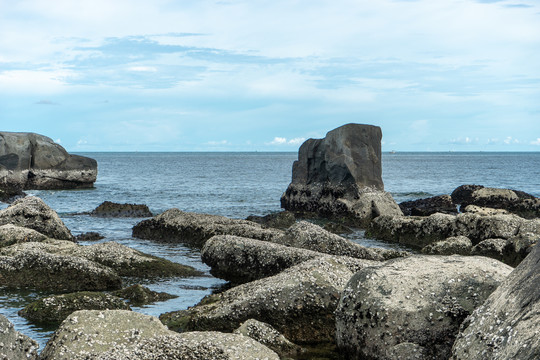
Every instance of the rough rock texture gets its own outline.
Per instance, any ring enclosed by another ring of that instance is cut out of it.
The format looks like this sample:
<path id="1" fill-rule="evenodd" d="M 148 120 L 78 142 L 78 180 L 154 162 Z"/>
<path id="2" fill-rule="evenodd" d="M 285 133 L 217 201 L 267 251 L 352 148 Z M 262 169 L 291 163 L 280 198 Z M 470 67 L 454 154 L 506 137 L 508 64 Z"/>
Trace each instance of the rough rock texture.
<path id="1" fill-rule="evenodd" d="M 508 256 L 507 252 L 512 251 L 510 241 L 506 239 L 486 239 L 471 248 L 471 255 L 484 256 L 492 258 L 508 263 L 508 261 L 503 260 Z"/>
<path id="2" fill-rule="evenodd" d="M 293 163 L 292 181 L 281 198 L 281 207 L 287 210 L 312 213 L 326 217 L 343 218 L 359 225 L 365 226 L 373 218 L 381 214 L 394 215 L 401 215 L 401 211 L 389 193 L 384 192 L 384 186 L 382 180 L 381 153 L 381 129 L 375 126 L 356 124 L 348 124 L 328 132 L 324 139 L 309 139 L 301 145 L 298 155 L 298 160 Z"/>
<path id="3" fill-rule="evenodd" d="M 68 154 L 65 149 L 49 138 L 38 134 L 27 133 L 0 132 L 0 188 L 5 189 L 59 189 L 88 188 L 93 186 L 97 176 L 97 162 L 93 159 L 81 156 Z"/>
<path id="4" fill-rule="evenodd" d="M 128 299 L 131 305 L 138 306 L 150 304 L 155 302 L 164 301 L 178 297 L 174 295 L 163 292 L 156 292 L 149 289 L 139 284 L 135 284 L 126 288 L 113 292 L 114 295 L 124 299 Z"/>
<path id="5" fill-rule="evenodd" d="M 132 232 L 134 237 L 159 241 L 181 243 L 190 246 L 201 248 L 208 239 L 215 235 L 231 235 L 244 237 L 267 241 L 271 241 L 277 237 L 282 236 L 282 231 L 275 229 L 268 229 L 263 227 L 259 224 L 245 220 L 239 220 L 227 218 L 222 216 L 184 212 L 178 209 L 170 209 L 150 219 L 144 220 L 135 225 Z"/>
<path id="6" fill-rule="evenodd" d="M 286 229 L 294 224 L 296 220 L 294 213 L 289 211 L 282 211 L 282 212 L 261 216 L 251 215 L 246 218 L 246 220 L 255 222 L 268 227 L 282 229 Z"/>
<path id="7" fill-rule="evenodd" d="M 381 261 L 397 257 L 407 256 L 408 252 L 376 248 L 368 248 L 325 230 L 319 226 L 306 221 L 300 221 L 292 226 L 286 231 L 284 236 L 275 240 L 275 242 L 291 247 L 301 248 L 328 254 L 342 256 L 347 256 L 362 259 Z"/>
<path id="8" fill-rule="evenodd" d="M 36 231 L 31 229 L 10 224 L 0 226 L 0 247 L 10 246 L 17 243 L 26 242 L 39 242 L 48 239 L 46 236 Z"/>
<path id="9" fill-rule="evenodd" d="M 270 325 L 253 319 L 249 319 L 240 325 L 240 327 L 233 332 L 236 334 L 240 334 L 251 338 L 276 352 L 281 358 L 295 356 L 303 352 L 302 348 L 286 339 L 283 335 Z"/>
<path id="10" fill-rule="evenodd" d="M 528 219 L 536 218 L 540 217 L 540 199 L 521 191 L 506 189 L 492 188 L 488 188 L 478 185 L 463 185 L 454 190 L 452 194 L 452 198 L 455 203 L 461 204 L 462 207 L 469 205 L 499 209 L 503 209 Z"/>
<path id="11" fill-rule="evenodd" d="M 210 330 L 230 332 L 239 327 L 241 323 L 249 319 L 255 319 L 270 324 L 287 338 L 296 343 L 334 342 L 335 328 L 335 312 L 341 293 L 347 282 L 354 273 L 365 266 L 364 260 L 340 257 L 324 257 L 304 262 L 285 270 L 277 275 L 237 286 L 224 292 L 206 297 L 197 305 L 186 310 L 163 314 L 159 317 L 170 328 L 177 331 Z"/>
<path id="12" fill-rule="evenodd" d="M 79 234 L 75 236 L 74 235 L 74 240 L 77 241 L 95 241 L 103 239 L 105 237 L 96 232 L 94 232 L 90 231 L 92 232 L 87 232 Z"/>
<path id="13" fill-rule="evenodd" d="M 71 240 L 72 236 L 69 230 L 64 224 L 55 211 L 48 206 L 40 199 L 36 197 L 25 197 L 17 200 L 7 208 L 0 211 L 0 225 L 11 224 L 32 229 L 37 231 L 51 238 L 67 240 Z"/>
<path id="14" fill-rule="evenodd" d="M 403 202 L 398 205 L 402 211 L 404 215 L 421 216 L 428 216 L 435 213 L 457 214 L 457 208 L 452 199 L 449 195 L 442 195 L 423 199 Z"/>
<path id="15" fill-rule="evenodd" d="M 19 315 L 31 321 L 43 323 L 60 323 L 72 313 L 79 310 L 131 310 L 129 306 L 122 300 L 118 297 L 99 292 L 78 292 L 51 296 L 34 301 L 18 312 Z"/>
<path id="16" fill-rule="evenodd" d="M 132 346 L 120 345 L 96 357 L 97 360 L 137 360 L 146 359 L 211 360 L 251 360 L 255 359 L 278 360 L 279 356 L 270 349 L 248 337 L 236 334 L 228 334 L 217 332 L 192 332 L 180 334 L 158 336 L 143 340 L 139 343 Z"/>
<path id="17" fill-rule="evenodd" d="M 3 183 L 5 184 L 0 184 L 0 202 L 11 203 L 19 198 L 26 196 L 26 192 L 25 194 L 18 186 L 13 187 L 12 185 Z"/>
<path id="18" fill-rule="evenodd" d="M 161 335 L 169 335 L 170 331 L 156 318 L 138 313 L 125 310 L 83 310 L 74 312 L 64 320 L 49 341 L 41 354 L 41 360 L 62 360 L 91 359 L 100 354 L 112 349 L 116 346 L 129 345 L 134 345 L 145 339 Z"/>
<path id="19" fill-rule="evenodd" d="M 389 350 L 400 343 L 410 343 L 418 345 L 429 358 L 444 359 L 449 357 L 453 341 L 458 332 L 461 322 L 492 293 L 510 272 L 512 268 L 496 260 L 481 257 L 455 256 L 415 256 L 391 260 L 382 265 L 365 268 L 354 275 L 343 292 L 336 314 L 337 340 L 338 347 L 352 359 L 385 359 Z"/>
<path id="20" fill-rule="evenodd" d="M 203 262 L 211 267 L 211 274 L 216 277 L 221 278 L 236 284 L 240 284 L 270 276 L 275 275 L 284 270 L 305 261 L 320 257 L 326 255 L 319 252 L 289 247 L 283 245 L 257 240 L 227 235 L 218 235 L 209 239 L 206 243 L 201 252 L 201 257 Z"/>
<path id="21" fill-rule="evenodd" d="M 15 330 L 12 323 L 0 313 L 0 360 L 33 360 L 37 359 L 37 350 L 39 346 L 35 341 Z"/>
<path id="22" fill-rule="evenodd" d="M 108 201 L 105 201 L 90 213 L 91 216 L 102 217 L 152 217 L 153 215 L 150 211 L 147 205 L 141 204 L 121 204 Z"/>
<path id="23" fill-rule="evenodd" d="M 484 216 L 503 215 L 507 215 L 511 213 L 503 209 L 496 209 L 484 207 L 481 207 L 473 205 L 468 205 L 463 208 L 460 210 L 464 213 L 471 213 Z"/>
<path id="24" fill-rule="evenodd" d="M 451 237 L 444 240 L 433 243 L 422 248 L 422 253 L 426 254 L 435 255 L 451 255 L 455 254 L 460 255 L 471 255 L 472 243 L 468 237 L 462 236 L 458 236 L 456 237 Z"/>
<path id="25" fill-rule="evenodd" d="M 489 297 L 489 298 L 466 319 L 452 349 L 453 353 L 452 360 L 462 360 L 491 359 L 495 360 L 510 359 L 531 360 L 540 358 L 540 245 L 536 245 L 530 254 L 505 280 Z"/>

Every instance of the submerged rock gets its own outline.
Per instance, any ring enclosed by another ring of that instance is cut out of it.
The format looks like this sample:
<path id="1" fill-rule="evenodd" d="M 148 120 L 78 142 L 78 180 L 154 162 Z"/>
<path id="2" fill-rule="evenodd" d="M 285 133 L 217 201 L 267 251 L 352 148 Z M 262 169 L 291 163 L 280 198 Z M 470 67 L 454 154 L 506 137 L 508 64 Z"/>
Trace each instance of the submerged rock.
<path id="1" fill-rule="evenodd" d="M 13 325 L 7 318 L 0 314 L 0 359 L 5 360 L 35 360 L 38 358 L 38 354 L 37 350 L 39 346 L 35 341 L 15 330 Z"/>
<path id="2" fill-rule="evenodd" d="M 438 196 L 410 201 L 403 202 L 398 205 L 402 211 L 404 215 L 421 216 L 428 216 L 435 213 L 457 214 L 457 208 L 452 199 L 449 195 L 442 195 Z"/>
<path id="3" fill-rule="evenodd" d="M 271 241 L 277 237 L 282 236 L 282 231 L 275 229 L 268 229 L 263 227 L 259 224 L 249 221 L 232 219 L 222 216 L 184 212 L 178 209 L 170 209 L 150 219 L 142 221 L 135 225 L 132 232 L 134 237 L 158 241 L 181 243 L 190 246 L 201 248 L 208 239 L 215 235 L 231 235 L 267 241 Z"/>
<path id="4" fill-rule="evenodd" d="M 150 211 L 147 205 L 141 204 L 121 204 L 108 201 L 105 201 L 90 213 L 90 215 L 98 217 L 152 217 L 153 215 Z"/>
<path id="5" fill-rule="evenodd" d="M 34 230 L 27 228 L 18 226 L 11 224 L 8 224 L 0 226 L 0 247 L 4 247 L 23 242 L 39 242 L 48 239 L 48 237 Z"/>
<path id="6" fill-rule="evenodd" d="M 126 288 L 113 292 L 114 295 L 119 297 L 125 299 L 129 300 L 131 305 L 140 306 L 150 304 L 155 302 L 164 301 L 174 298 L 177 298 L 178 296 L 170 294 L 163 292 L 156 292 L 149 289 L 139 284 L 135 284 Z"/>
<path id="7" fill-rule="evenodd" d="M 462 360 L 491 359 L 495 360 L 510 359 L 531 360 L 540 358 L 540 245 L 537 244 L 529 255 L 504 281 L 488 298 L 485 302 L 472 313 L 465 321 L 452 349 L 452 360 Z"/>
<path id="8" fill-rule="evenodd" d="M 398 351 L 395 346 L 407 342 L 407 349 L 414 348 L 427 355 L 425 359 L 431 358 L 442 359 L 448 358 L 454 339 L 458 332 L 461 322 L 492 293 L 510 272 L 512 268 L 496 260 L 481 257 L 455 256 L 414 256 L 391 260 L 379 266 L 374 266 L 363 269 L 354 275 L 344 290 L 336 313 L 337 343 L 342 353 L 353 359 L 385 359 L 390 357 L 390 352 Z"/>
<path id="9" fill-rule="evenodd" d="M 283 211 L 278 213 L 261 216 L 251 215 L 246 218 L 246 220 L 258 223 L 267 227 L 275 228 L 280 229 L 285 229 L 289 227 L 295 223 L 296 219 L 294 213 L 289 211 Z"/>
<path id="10" fill-rule="evenodd" d="M 118 297 L 99 292 L 78 292 L 51 296 L 34 301 L 18 312 L 19 315 L 31 321 L 42 323 L 60 323 L 73 312 L 80 310 L 131 310 L 129 306 Z"/>
<path id="11" fill-rule="evenodd" d="M 382 214 L 391 215 L 402 215 L 401 211 L 389 193 L 384 192 L 384 186 L 382 180 L 381 153 L 381 129 L 375 126 L 356 124 L 348 124 L 328 132 L 324 139 L 310 139 L 303 143 L 299 150 L 298 160 L 293 163 L 292 181 L 281 198 L 281 205 L 285 210 L 313 213 L 324 217 L 341 218 L 365 227 L 371 219 Z"/>

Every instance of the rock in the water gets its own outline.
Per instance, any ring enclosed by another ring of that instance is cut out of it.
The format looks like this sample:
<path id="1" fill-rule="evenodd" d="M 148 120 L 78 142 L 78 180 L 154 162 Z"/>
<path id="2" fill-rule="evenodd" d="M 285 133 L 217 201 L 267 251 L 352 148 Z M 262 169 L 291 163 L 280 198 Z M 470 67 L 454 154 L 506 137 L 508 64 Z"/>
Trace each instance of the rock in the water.
<path id="1" fill-rule="evenodd" d="M 16 201 L 7 208 L 0 211 L 0 225 L 11 224 L 32 229 L 37 231 L 51 238 L 57 239 L 68 240 L 72 239 L 71 233 L 59 217 L 57 213 L 48 206 L 40 199 L 36 197 L 26 197 Z"/>
<path id="2" fill-rule="evenodd" d="M 286 229 L 295 223 L 296 219 L 294 213 L 289 211 L 284 211 L 276 213 L 262 216 L 251 215 L 246 218 L 246 220 L 258 223 L 265 226 L 273 228 L 282 229 Z"/>
<path id="3" fill-rule="evenodd" d="M 114 295 L 124 299 L 128 299 L 131 305 L 138 306 L 150 304 L 155 302 L 164 301 L 174 298 L 177 298 L 177 296 L 163 292 L 156 292 L 149 289 L 139 284 L 135 284 L 126 288 L 113 292 Z"/>
<path id="4" fill-rule="evenodd" d="M 103 239 L 105 237 L 96 232 L 94 232 L 90 231 L 92 232 L 87 232 L 79 234 L 75 236 L 74 235 L 74 240 L 79 241 L 95 241 Z"/>
<path id="5" fill-rule="evenodd" d="M 347 256 L 362 259 L 381 261 L 397 257 L 407 256 L 408 252 L 376 248 L 368 248 L 335 234 L 328 232 L 319 226 L 306 221 L 300 221 L 286 230 L 284 236 L 275 240 L 275 242 L 291 247 L 301 248 L 332 255 Z"/>
<path id="6" fill-rule="evenodd" d="M 449 357 L 453 341 L 458 332 L 461 322 L 492 293 L 510 272 L 512 268 L 496 260 L 481 257 L 455 256 L 415 256 L 391 260 L 382 265 L 365 268 L 354 275 L 343 292 L 336 314 L 336 336 L 339 349 L 353 359 L 386 359 L 395 346 L 404 343 L 416 344 L 426 352 L 427 358 L 444 359 Z"/>
<path id="7" fill-rule="evenodd" d="M 242 323 L 240 327 L 233 332 L 248 337 L 249 337 L 262 344 L 274 351 L 282 358 L 285 358 L 298 355 L 303 352 L 302 348 L 286 339 L 283 335 L 270 325 L 253 319 L 250 319 Z"/>
<path id="8" fill-rule="evenodd" d="M 382 214 L 389 215 L 402 215 L 401 211 L 389 193 L 384 192 L 384 186 L 382 180 L 381 151 L 381 129 L 375 126 L 356 124 L 347 124 L 329 132 L 324 139 L 310 139 L 303 143 L 299 150 L 298 160 L 293 163 L 292 181 L 281 198 L 281 205 L 285 210 L 313 213 L 325 217 L 342 218 L 359 225 L 366 226 L 371 219 Z"/>
<path id="9" fill-rule="evenodd" d="M 26 194 L 20 189 L 22 188 L 18 186 L 14 186 L 8 183 L 2 183 L 0 178 L 0 202 L 11 203 L 18 199 L 26 196 Z"/>
<path id="10" fill-rule="evenodd" d="M 60 323 L 73 312 L 80 310 L 131 310 L 129 306 L 122 300 L 118 297 L 100 292 L 78 292 L 51 296 L 34 301 L 18 312 L 19 315 L 33 322 L 46 323 Z"/>
<path id="11" fill-rule="evenodd" d="M 451 237 L 444 240 L 433 243 L 422 248 L 422 253 L 426 254 L 435 255 L 471 255 L 472 243 L 470 239 L 464 236 L 457 236 L 455 237 Z"/>
<path id="12" fill-rule="evenodd" d="M 10 224 L 0 226 L 0 247 L 4 247 L 23 242 L 39 242 L 48 239 L 46 236 L 36 231 L 31 229 Z"/>
<path id="13" fill-rule="evenodd" d="M 400 207 L 404 215 L 421 216 L 428 216 L 435 213 L 457 214 L 457 208 L 452 199 L 449 195 L 442 195 L 423 199 L 403 202 L 399 204 L 399 208 Z"/>
<path id="14" fill-rule="evenodd" d="M 0 187 L 4 188 L 29 189 L 60 189 L 89 188 L 93 186 L 97 176 L 97 162 L 93 159 L 81 156 L 68 154 L 64 148 L 47 137 L 33 133 L 0 132 Z"/>
<path id="15" fill-rule="evenodd" d="M 230 332 L 239 327 L 241 323 L 249 319 L 255 319 L 270 324 L 291 341 L 298 343 L 334 342 L 335 328 L 334 312 L 338 304 L 341 292 L 352 275 L 365 266 L 367 261 L 342 257 L 322 257 L 296 265 L 276 275 L 237 286 L 224 292 L 206 297 L 197 305 L 191 308 L 161 315 L 160 319 L 173 330 L 181 331 L 210 330 Z"/>
<path id="16" fill-rule="evenodd" d="M 540 245 L 537 244 L 533 250 L 490 296 L 487 300 L 466 319 L 452 349 L 453 355 L 452 360 L 477 360 L 490 359 L 497 360 L 510 359 L 531 360 L 540 359 Z"/>
<path id="17" fill-rule="evenodd" d="M 15 330 L 12 323 L 7 318 L 0 314 L 0 360 L 35 360 L 38 356 L 37 350 L 39 346 L 35 341 Z"/>
<path id="18" fill-rule="evenodd" d="M 90 215 L 98 217 L 152 217 L 153 215 L 150 211 L 147 205 L 141 204 L 121 204 L 108 201 L 105 201 L 90 213 Z"/>
<path id="19" fill-rule="evenodd" d="M 208 239 L 215 235 L 231 235 L 267 241 L 271 241 L 277 237 L 282 236 L 282 231 L 275 229 L 268 229 L 263 227 L 259 224 L 249 221 L 232 219 L 222 216 L 184 212 L 178 209 L 170 209 L 150 219 L 144 220 L 135 225 L 132 232 L 134 237 L 166 242 L 175 242 L 184 244 L 190 246 L 201 248 Z"/>

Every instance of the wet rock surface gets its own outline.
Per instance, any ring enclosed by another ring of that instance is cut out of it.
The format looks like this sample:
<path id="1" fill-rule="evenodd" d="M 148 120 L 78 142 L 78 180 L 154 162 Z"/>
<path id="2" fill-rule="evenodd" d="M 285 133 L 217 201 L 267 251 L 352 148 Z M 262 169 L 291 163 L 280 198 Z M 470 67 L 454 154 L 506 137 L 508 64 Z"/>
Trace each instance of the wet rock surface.
<path id="1" fill-rule="evenodd" d="M 150 289 L 139 284 L 135 284 L 126 288 L 112 292 L 114 293 L 112 294 L 121 298 L 129 300 L 131 305 L 140 306 L 150 304 L 155 302 L 164 301 L 177 297 L 176 295 L 172 295 L 164 292 L 157 292 L 150 290 Z"/>
<path id="2" fill-rule="evenodd" d="M 86 232 L 84 233 L 79 234 L 75 236 L 74 235 L 74 240 L 77 241 L 95 241 L 103 239 L 105 237 L 96 232 Z"/>
<path id="3" fill-rule="evenodd" d="M 496 360 L 509 359 L 531 360 L 540 358 L 540 246 L 537 244 L 529 255 L 504 281 L 488 298 L 485 302 L 472 313 L 465 321 L 452 349 L 452 360 L 492 359 Z"/>
<path id="4" fill-rule="evenodd" d="M 410 201 L 403 202 L 398 205 L 402 211 L 404 215 L 421 216 L 428 216 L 435 213 L 457 214 L 457 206 L 453 203 L 452 198 L 448 195 L 442 195 L 438 196 Z"/>
<path id="5" fill-rule="evenodd" d="M 352 359 L 384 359 L 389 357 L 388 351 L 398 351 L 393 347 L 403 343 L 414 344 L 429 358 L 448 358 L 455 337 L 463 320 L 492 293 L 512 270 L 512 268 L 496 260 L 481 257 L 447 256 L 418 256 L 389 260 L 379 266 L 368 267 L 355 274 L 344 290 L 336 313 L 337 343 L 342 352 Z"/>
<path id="6" fill-rule="evenodd" d="M 38 355 L 37 351 L 38 345 L 35 341 L 15 330 L 12 323 L 7 318 L 0 314 L 0 360 L 36 360 Z"/>
<path id="7" fill-rule="evenodd" d="M 121 204 L 108 201 L 105 201 L 90 213 L 91 216 L 102 217 L 152 217 L 153 215 L 149 209 L 147 205 L 141 204 Z"/>
<path id="8" fill-rule="evenodd" d="M 215 235 L 231 235 L 267 241 L 271 241 L 277 237 L 282 236 L 282 231 L 275 229 L 269 229 L 251 221 L 232 219 L 222 216 L 184 212 L 178 209 L 170 209 L 150 219 L 141 221 L 133 227 L 133 236 L 139 238 L 165 242 L 173 242 L 180 243 L 197 248 L 201 248 L 208 239 Z"/>

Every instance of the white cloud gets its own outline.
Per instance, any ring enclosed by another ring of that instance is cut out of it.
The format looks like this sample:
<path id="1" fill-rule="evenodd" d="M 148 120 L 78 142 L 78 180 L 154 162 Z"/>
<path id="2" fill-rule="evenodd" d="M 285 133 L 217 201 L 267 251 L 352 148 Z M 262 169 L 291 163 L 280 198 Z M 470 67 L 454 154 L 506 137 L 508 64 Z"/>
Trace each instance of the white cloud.
<path id="1" fill-rule="evenodd" d="M 299 145 L 303 143 L 306 139 L 302 137 L 298 137 L 298 138 L 289 139 L 288 144 L 293 145 Z"/>
<path id="2" fill-rule="evenodd" d="M 531 141 L 531 145 L 535 145 L 540 146 L 540 138 L 538 138 L 534 141 Z"/>
<path id="3" fill-rule="evenodd" d="M 157 72 L 157 68 L 150 66 L 133 66 L 128 68 L 129 71 L 138 72 Z"/>
<path id="4" fill-rule="evenodd" d="M 54 141 L 58 144 L 61 144 L 61 139 L 59 138 Z"/>
<path id="5" fill-rule="evenodd" d="M 509 136 L 507 137 L 503 140 L 504 143 L 508 145 L 511 144 L 517 144 L 521 142 L 517 139 L 512 138 L 514 137 Z"/>
<path id="6" fill-rule="evenodd" d="M 230 143 L 226 140 L 223 140 L 219 141 L 209 141 L 205 144 L 214 146 L 219 145 L 226 145 Z"/>
<path id="7" fill-rule="evenodd" d="M 270 142 L 270 144 L 275 145 L 280 145 L 285 144 L 287 143 L 287 139 L 283 137 L 275 137 L 273 141 Z"/>

